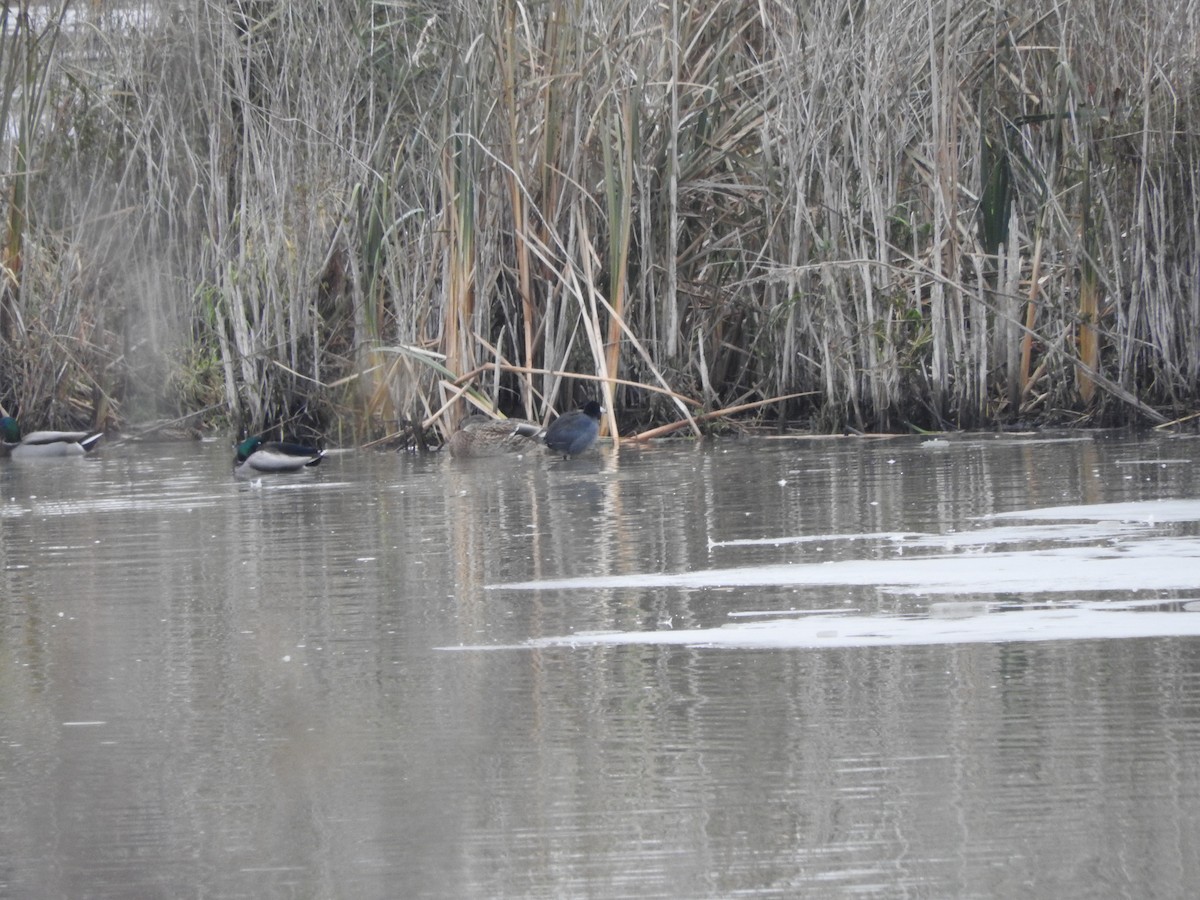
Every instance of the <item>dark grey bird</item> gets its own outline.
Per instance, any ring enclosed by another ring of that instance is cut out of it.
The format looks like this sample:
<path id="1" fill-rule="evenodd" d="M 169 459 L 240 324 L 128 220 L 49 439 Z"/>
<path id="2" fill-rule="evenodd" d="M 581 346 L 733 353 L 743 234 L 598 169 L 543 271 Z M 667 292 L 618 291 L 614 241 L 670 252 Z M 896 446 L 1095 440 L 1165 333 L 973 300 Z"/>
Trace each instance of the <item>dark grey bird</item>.
<path id="1" fill-rule="evenodd" d="M 599 432 L 600 417 L 604 410 L 597 401 L 589 401 L 580 409 L 569 412 L 556 419 L 546 430 L 543 442 L 554 452 L 566 458 L 582 453 L 591 447 L 597 439 Z"/>

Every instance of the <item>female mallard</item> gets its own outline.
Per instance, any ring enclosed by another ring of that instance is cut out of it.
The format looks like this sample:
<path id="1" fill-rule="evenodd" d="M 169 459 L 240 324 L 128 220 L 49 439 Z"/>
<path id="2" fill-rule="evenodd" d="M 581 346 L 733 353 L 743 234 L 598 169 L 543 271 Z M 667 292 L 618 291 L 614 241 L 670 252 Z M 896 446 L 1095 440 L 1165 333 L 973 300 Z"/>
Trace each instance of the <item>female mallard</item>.
<path id="1" fill-rule="evenodd" d="M 306 467 L 319 465 L 325 451 L 299 444 L 283 442 L 264 441 L 261 436 L 251 436 L 237 446 L 234 467 L 236 474 L 290 472 Z"/>
<path id="2" fill-rule="evenodd" d="M 565 458 L 582 453 L 593 445 L 598 438 L 600 417 L 604 410 L 597 401 L 589 401 L 582 409 L 571 411 L 559 417 L 547 429 L 543 440 L 551 450 Z"/>
<path id="3" fill-rule="evenodd" d="M 484 415 L 474 414 L 464 419 L 458 431 L 454 432 L 446 443 L 451 456 L 458 458 L 490 456 L 521 452 L 532 449 L 542 429 L 535 423 L 519 419 L 493 420 Z"/>
<path id="4" fill-rule="evenodd" d="M 5 416 L 0 419 L 0 434 L 5 452 L 17 459 L 27 458 L 81 456 L 91 450 L 103 436 L 103 432 L 91 433 L 84 431 L 71 432 L 61 431 L 36 431 L 22 437 L 19 425 L 13 417 Z"/>

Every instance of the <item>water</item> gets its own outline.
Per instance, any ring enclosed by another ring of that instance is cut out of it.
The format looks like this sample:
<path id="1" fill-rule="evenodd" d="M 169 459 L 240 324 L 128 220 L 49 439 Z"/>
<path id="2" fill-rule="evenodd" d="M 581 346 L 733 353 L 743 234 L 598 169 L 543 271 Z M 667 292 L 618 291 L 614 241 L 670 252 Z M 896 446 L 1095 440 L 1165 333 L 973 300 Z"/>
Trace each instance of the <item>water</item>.
<path id="1" fill-rule="evenodd" d="M 1200 879 L 1200 607 L 1198 439 L 1098 435 L 1048 437 L 774 440 L 624 449 L 589 459 L 452 460 L 369 453 L 332 454 L 319 469 L 253 481 L 234 479 L 224 444 L 107 446 L 83 461 L 0 464 L 0 898 L 1003 897 L 1184 897 Z"/>

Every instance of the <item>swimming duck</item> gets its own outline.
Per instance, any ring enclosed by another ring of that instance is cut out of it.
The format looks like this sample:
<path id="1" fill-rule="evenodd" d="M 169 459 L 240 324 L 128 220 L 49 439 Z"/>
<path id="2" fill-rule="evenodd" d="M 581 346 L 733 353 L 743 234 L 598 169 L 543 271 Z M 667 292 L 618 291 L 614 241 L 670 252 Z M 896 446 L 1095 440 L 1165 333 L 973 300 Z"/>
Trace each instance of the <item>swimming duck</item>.
<path id="1" fill-rule="evenodd" d="M 237 474 L 290 472 L 309 466 L 315 466 L 319 464 L 324 455 L 324 451 L 296 443 L 264 441 L 261 436 L 250 436 L 237 446 L 234 467 Z"/>
<path id="2" fill-rule="evenodd" d="M 84 431 L 69 432 L 63 431 L 38 431 L 22 436 L 19 425 L 12 416 L 0 417 L 0 434 L 5 452 L 15 458 L 82 456 L 93 448 L 103 436 L 103 432 L 91 433 Z"/>
<path id="3" fill-rule="evenodd" d="M 598 438 L 600 417 L 604 410 L 598 402 L 590 401 L 580 409 L 569 412 L 559 417 L 547 428 L 544 437 L 544 443 L 554 452 L 566 458 L 580 454 L 591 447 Z"/>
<path id="4" fill-rule="evenodd" d="M 446 443 L 451 456 L 458 458 L 492 456 L 525 451 L 533 448 L 542 430 L 536 423 L 521 419 L 509 419 L 495 420 L 481 414 L 474 414 L 465 418 L 457 431 L 452 434 Z"/>

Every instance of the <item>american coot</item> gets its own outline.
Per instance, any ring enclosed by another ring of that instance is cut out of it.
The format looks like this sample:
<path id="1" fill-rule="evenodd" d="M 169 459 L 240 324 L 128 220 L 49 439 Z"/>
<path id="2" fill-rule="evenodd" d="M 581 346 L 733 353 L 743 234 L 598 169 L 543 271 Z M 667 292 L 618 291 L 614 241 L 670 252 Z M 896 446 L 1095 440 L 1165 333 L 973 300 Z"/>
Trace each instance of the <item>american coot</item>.
<path id="1" fill-rule="evenodd" d="M 559 417 L 547 429 L 543 440 L 551 450 L 565 458 L 577 455 L 589 449 L 595 442 L 598 436 L 600 418 L 604 410 L 597 401 L 589 401 L 582 409 L 571 411 Z"/>
<path id="2" fill-rule="evenodd" d="M 104 433 L 50 431 L 36 431 L 22 437 L 18 422 L 8 415 L 0 419 L 0 435 L 2 439 L 4 452 L 16 458 L 80 456 L 93 449 Z"/>
<path id="3" fill-rule="evenodd" d="M 520 419 L 493 420 L 484 415 L 474 414 L 465 418 L 457 431 L 452 434 L 446 443 L 451 456 L 458 458 L 492 456 L 526 451 L 534 448 L 542 429 L 535 423 Z"/>
<path id="4" fill-rule="evenodd" d="M 315 466 L 319 464 L 324 455 L 324 451 L 300 444 L 281 442 L 266 442 L 259 436 L 251 436 L 237 446 L 234 467 L 236 474 L 287 472 L 295 471 L 308 466 Z"/>

